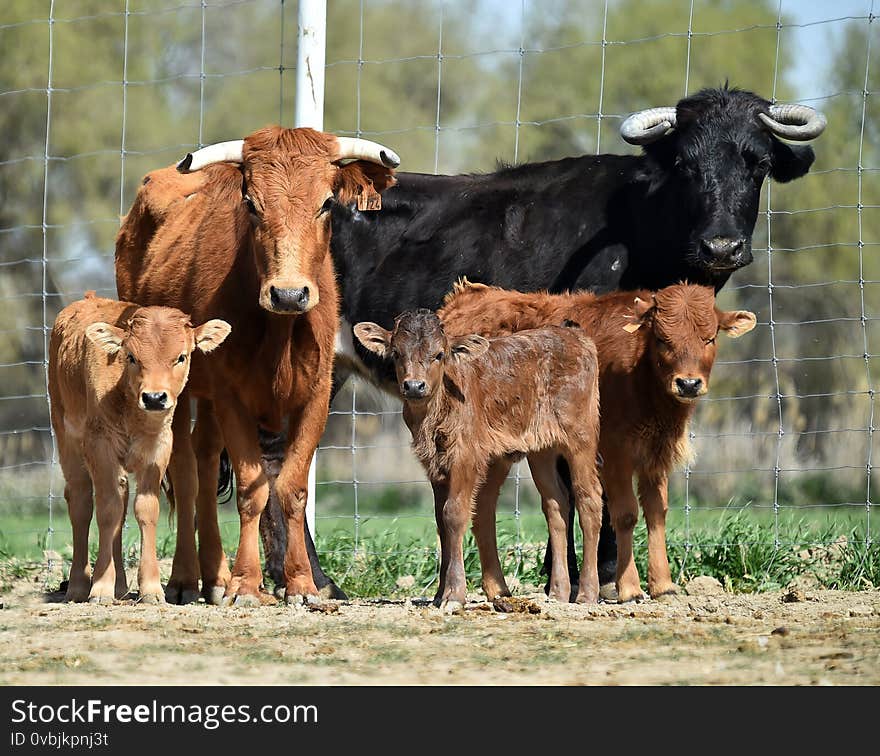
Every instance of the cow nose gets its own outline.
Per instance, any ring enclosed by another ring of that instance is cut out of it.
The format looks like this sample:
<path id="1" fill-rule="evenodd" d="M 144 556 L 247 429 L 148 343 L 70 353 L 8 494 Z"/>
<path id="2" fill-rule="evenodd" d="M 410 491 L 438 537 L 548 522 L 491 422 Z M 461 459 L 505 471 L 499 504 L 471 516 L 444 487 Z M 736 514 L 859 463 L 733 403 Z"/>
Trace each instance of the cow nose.
<path id="1" fill-rule="evenodd" d="M 167 396 L 167 392 L 142 392 L 141 399 L 144 409 L 151 411 L 166 410 Z"/>
<path id="2" fill-rule="evenodd" d="M 408 379 L 403 382 L 403 393 L 406 398 L 422 398 L 426 396 L 427 390 L 427 383 L 423 380 L 412 380 Z"/>
<path id="3" fill-rule="evenodd" d="M 273 310 L 283 312 L 303 312 L 307 309 L 309 300 L 309 291 L 308 287 L 296 288 L 277 288 L 271 285 L 270 290 L 270 299 Z"/>
<path id="4" fill-rule="evenodd" d="M 675 382 L 676 384 L 679 396 L 686 397 L 694 397 L 698 396 L 703 383 L 701 378 L 676 378 Z"/>
<path id="5" fill-rule="evenodd" d="M 701 239 L 701 252 L 702 256 L 712 263 L 731 264 L 738 263 L 742 257 L 741 253 L 744 247 L 744 239 L 734 239 L 723 237 L 713 237 L 712 239 Z"/>

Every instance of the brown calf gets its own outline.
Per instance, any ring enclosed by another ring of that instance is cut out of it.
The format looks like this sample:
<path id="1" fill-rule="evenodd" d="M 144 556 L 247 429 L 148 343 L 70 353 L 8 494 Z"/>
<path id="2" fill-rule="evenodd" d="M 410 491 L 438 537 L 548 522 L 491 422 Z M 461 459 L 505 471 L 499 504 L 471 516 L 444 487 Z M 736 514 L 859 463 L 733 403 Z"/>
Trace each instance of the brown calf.
<path id="1" fill-rule="evenodd" d="M 571 294 L 523 293 L 466 282 L 457 284 L 439 312 L 450 335 L 475 332 L 491 337 L 569 319 L 579 324 L 594 340 L 598 349 L 601 410 L 600 452 L 604 461 L 601 475 L 618 544 L 617 590 L 620 602 L 641 598 L 642 592 L 632 550 L 632 533 L 638 518 L 638 504 L 631 485 L 634 473 L 638 479 L 638 494 L 648 527 L 648 587 L 651 597 L 675 591 L 668 564 L 665 533 L 668 474 L 688 457 L 687 427 L 697 399 L 708 391 L 710 374 L 716 354 L 716 336 L 720 330 L 735 338 L 751 330 L 756 322 L 754 314 L 744 311 L 723 312 L 716 308 L 712 288 L 681 284 L 656 291 L 619 292 L 598 296 L 585 292 Z"/>
<path id="2" fill-rule="evenodd" d="M 474 528 L 478 535 L 484 590 L 488 598 L 509 594 L 497 555 L 494 513 L 498 492 L 512 462 L 526 454 L 541 496 L 554 554 L 550 593 L 557 599 L 568 601 L 570 586 L 566 556 L 566 534 L 569 502 L 556 472 L 556 458 L 562 455 L 570 464 L 575 501 L 584 537 L 584 560 L 577 601 L 594 603 L 598 597 L 597 551 L 602 502 L 596 464 L 599 418 L 596 352 L 594 343 L 578 328 L 548 327 L 488 340 L 474 334 L 453 339 L 446 336 L 441 320 L 429 309 L 400 314 L 391 333 L 374 323 L 356 324 L 354 334 L 367 349 L 393 360 L 404 404 L 403 416 L 412 434 L 414 452 L 424 466 L 434 490 L 436 519 L 441 541 L 440 585 L 434 601 L 437 606 L 449 601 L 464 602 L 466 589 L 462 551 L 463 536 L 478 496 Z"/>
<path id="3" fill-rule="evenodd" d="M 176 306 L 197 318 L 221 317 L 233 326 L 231 339 L 219 355 L 195 361 L 187 392 L 199 400 L 199 416 L 191 448 L 189 402 L 181 402 L 175 420 L 174 449 L 170 469 L 181 522 L 193 522 L 194 503 L 200 532 L 197 563 L 191 524 L 184 545 L 180 537 L 169 583 L 170 601 L 192 595 L 201 574 L 203 595 L 210 602 L 256 603 L 261 583 L 258 525 L 270 491 L 261 460 L 258 427 L 277 432 L 289 425 L 289 442 L 275 488 L 286 520 L 288 548 L 284 568 L 288 602 L 317 592 L 306 552 L 304 529 L 308 468 L 327 418 L 338 316 L 336 277 L 329 251 L 332 202 L 379 206 L 379 193 L 395 182 L 391 168 L 400 161 L 391 150 L 365 140 L 341 138 L 309 129 L 268 127 L 237 141 L 212 145 L 187 156 L 178 166 L 148 173 L 116 240 L 116 278 L 120 295 L 142 303 Z M 237 480 L 240 539 L 231 576 L 222 549 L 217 521 L 215 493 L 220 454 L 225 443 Z"/>
<path id="4" fill-rule="evenodd" d="M 51 333 L 49 351 L 49 390 L 52 425 L 57 439 L 60 462 L 66 481 L 65 491 L 73 532 L 73 557 L 66 598 L 71 601 L 109 602 L 128 593 L 121 552 L 121 530 L 128 499 L 128 472 L 136 475 L 137 491 L 134 507 L 141 534 L 141 554 L 138 576 L 139 600 L 150 602 L 163 601 L 156 552 L 156 526 L 158 519 L 160 486 L 172 449 L 172 416 L 190 372 L 190 357 L 194 349 L 209 353 L 224 341 L 231 327 L 223 320 L 211 320 L 194 329 L 188 316 L 174 308 L 148 307 L 86 295 L 85 299 L 72 303 L 59 313 Z M 88 561 L 88 534 L 93 508 L 93 488 L 99 531 L 99 549 L 93 578 Z"/>

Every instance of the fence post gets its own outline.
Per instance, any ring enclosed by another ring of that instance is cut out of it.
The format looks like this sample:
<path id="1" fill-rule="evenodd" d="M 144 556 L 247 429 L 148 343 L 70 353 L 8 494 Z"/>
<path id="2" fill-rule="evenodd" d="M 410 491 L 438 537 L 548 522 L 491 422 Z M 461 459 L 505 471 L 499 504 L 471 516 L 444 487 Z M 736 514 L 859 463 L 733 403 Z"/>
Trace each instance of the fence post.
<path id="1" fill-rule="evenodd" d="M 323 130 L 324 89 L 326 33 L 326 0 L 300 0 L 298 11 L 298 47 L 297 58 L 294 126 L 299 127 L 310 127 L 320 131 Z M 316 451 L 312 459 L 308 477 L 306 519 L 311 533 L 315 536 L 315 509 Z"/>

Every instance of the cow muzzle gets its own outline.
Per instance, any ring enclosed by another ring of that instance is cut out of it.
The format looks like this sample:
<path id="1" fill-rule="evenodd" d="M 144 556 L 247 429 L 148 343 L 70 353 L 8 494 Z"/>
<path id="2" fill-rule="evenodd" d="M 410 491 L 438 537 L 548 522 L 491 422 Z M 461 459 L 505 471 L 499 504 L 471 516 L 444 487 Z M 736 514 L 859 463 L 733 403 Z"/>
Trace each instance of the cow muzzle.
<path id="1" fill-rule="evenodd" d="M 168 393 L 164 391 L 158 392 L 153 392 L 143 391 L 139 397 L 139 406 L 144 410 L 151 412 L 168 410 L 174 405 L 170 399 Z"/>
<path id="2" fill-rule="evenodd" d="M 698 245 L 698 251 L 700 259 L 710 270 L 734 270 L 744 266 L 751 262 L 752 258 L 750 245 L 745 238 L 714 237 L 700 239 Z"/>
<path id="3" fill-rule="evenodd" d="M 672 393 L 680 400 L 686 402 L 694 401 L 708 392 L 708 388 L 705 382 L 700 377 L 676 377 L 673 382 Z"/>
<path id="4" fill-rule="evenodd" d="M 278 314 L 303 314 L 312 309 L 318 302 L 318 289 L 312 285 L 305 284 L 298 286 L 287 286 L 270 284 L 264 286 L 261 291 L 259 304 L 262 308 L 270 312 Z"/>
<path id="5" fill-rule="evenodd" d="M 410 400 L 417 400 L 426 398 L 428 394 L 428 387 L 426 381 L 422 380 L 408 379 L 402 382 L 401 387 L 401 392 L 403 397 Z"/>

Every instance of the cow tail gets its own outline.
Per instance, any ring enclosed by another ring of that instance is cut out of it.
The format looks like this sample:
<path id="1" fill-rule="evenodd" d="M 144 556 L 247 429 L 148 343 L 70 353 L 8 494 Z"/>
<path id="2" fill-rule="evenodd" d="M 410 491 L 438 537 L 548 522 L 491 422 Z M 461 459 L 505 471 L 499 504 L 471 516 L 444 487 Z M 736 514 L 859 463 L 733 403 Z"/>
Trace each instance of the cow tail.
<path id="1" fill-rule="evenodd" d="M 218 478 L 217 491 L 218 504 L 226 504 L 232 499 L 234 477 L 231 462 L 227 451 L 224 447 L 221 453 Z M 174 494 L 174 490 L 170 475 L 167 472 L 160 483 L 169 505 L 169 525 L 173 527 L 173 520 L 176 509 L 176 500 Z"/>
<path id="2" fill-rule="evenodd" d="M 217 492 L 218 504 L 226 504 L 231 500 L 233 492 L 233 485 L 234 477 L 231 462 L 227 450 L 224 448 L 221 453 L 220 458 Z"/>
<path id="3" fill-rule="evenodd" d="M 169 474 L 167 470 L 161 481 L 161 487 L 165 495 L 169 505 L 169 526 L 173 528 L 174 522 L 174 518 L 176 507 L 173 485 Z"/>

